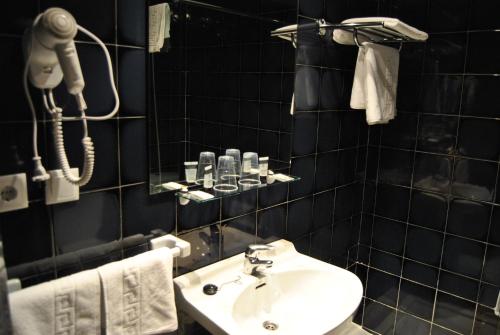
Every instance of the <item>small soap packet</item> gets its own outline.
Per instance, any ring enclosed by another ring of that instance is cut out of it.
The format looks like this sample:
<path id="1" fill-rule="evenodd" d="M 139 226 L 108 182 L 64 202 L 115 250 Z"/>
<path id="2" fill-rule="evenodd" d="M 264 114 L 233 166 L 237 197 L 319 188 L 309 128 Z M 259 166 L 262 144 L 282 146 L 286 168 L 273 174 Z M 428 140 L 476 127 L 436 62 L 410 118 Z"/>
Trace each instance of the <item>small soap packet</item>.
<path id="1" fill-rule="evenodd" d="M 206 192 L 197 190 L 196 191 L 192 191 L 188 192 L 189 198 L 200 201 L 206 200 L 214 198 L 214 195 L 212 195 Z"/>
<path id="2" fill-rule="evenodd" d="M 180 190 L 185 187 L 184 185 L 174 182 L 167 182 L 169 183 L 164 183 L 163 182 L 162 187 L 168 190 Z"/>
<path id="3" fill-rule="evenodd" d="M 288 182 L 293 180 L 293 178 L 284 174 L 280 173 L 276 174 L 274 174 L 274 179 L 281 182 Z"/>

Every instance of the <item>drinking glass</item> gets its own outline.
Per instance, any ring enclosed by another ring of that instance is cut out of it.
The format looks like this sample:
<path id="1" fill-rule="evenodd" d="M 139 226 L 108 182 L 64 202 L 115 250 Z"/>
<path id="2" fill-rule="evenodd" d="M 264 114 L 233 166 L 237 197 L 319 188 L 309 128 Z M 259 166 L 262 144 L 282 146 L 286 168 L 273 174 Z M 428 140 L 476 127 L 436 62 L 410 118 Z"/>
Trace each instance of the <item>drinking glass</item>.
<path id="1" fill-rule="evenodd" d="M 259 175 L 260 173 L 258 157 L 257 153 L 253 152 L 245 152 L 243 155 L 241 176 L 239 181 L 239 185 L 246 189 L 251 188 L 257 186 L 261 184 L 260 176 Z"/>
<path id="2" fill-rule="evenodd" d="M 215 153 L 206 151 L 200 153 L 197 172 L 196 177 L 196 184 L 201 185 L 203 184 L 204 180 L 205 171 L 205 167 L 210 166 L 212 166 L 212 170 L 214 174 L 216 170 L 215 157 Z M 214 176 L 214 179 L 216 179 L 216 176 Z"/>
<path id="3" fill-rule="evenodd" d="M 225 155 L 218 158 L 217 179 L 214 187 L 214 191 L 218 194 L 225 194 L 235 192 L 238 190 L 237 181 L 237 176 L 235 170 L 235 162 L 232 156 Z"/>
<path id="4" fill-rule="evenodd" d="M 241 174 L 241 154 L 239 149 L 227 149 L 225 153 L 228 156 L 230 156 L 234 158 L 235 172 L 237 176 L 237 178 L 239 178 Z"/>

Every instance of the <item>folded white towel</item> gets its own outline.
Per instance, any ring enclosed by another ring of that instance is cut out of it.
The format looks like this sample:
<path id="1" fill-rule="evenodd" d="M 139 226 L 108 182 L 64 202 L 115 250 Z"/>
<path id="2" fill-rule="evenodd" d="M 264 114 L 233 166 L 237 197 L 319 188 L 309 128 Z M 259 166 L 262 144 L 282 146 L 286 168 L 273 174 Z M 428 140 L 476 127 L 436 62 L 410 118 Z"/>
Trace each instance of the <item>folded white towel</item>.
<path id="1" fill-rule="evenodd" d="M 106 335 L 138 334 L 161 334 L 175 331 L 178 326 L 174 295 L 172 270 L 173 266 L 173 258 L 169 248 L 159 248 L 122 261 L 110 263 L 98 268 L 103 290 L 104 311 L 106 316 L 105 331 Z"/>
<path id="2" fill-rule="evenodd" d="M 396 97 L 398 80 L 399 60 L 399 53 L 397 49 L 392 48 L 372 43 L 365 42 L 359 50 L 354 78 L 350 104 L 352 109 L 366 109 L 366 118 L 369 125 L 386 123 L 391 120 L 396 116 Z"/>
<path id="3" fill-rule="evenodd" d="M 383 17 L 365 17 L 363 18 L 354 18 L 342 21 L 342 23 L 357 23 L 378 22 L 383 23 L 385 27 L 389 28 L 398 32 L 403 35 L 407 36 L 412 39 L 420 41 L 426 41 L 428 38 L 428 34 L 413 27 L 399 20 L 399 19 Z M 335 28 L 333 35 L 334 41 L 340 44 L 351 45 L 355 44 L 352 32 Z M 383 34 L 384 32 L 391 33 L 391 31 L 382 27 L 375 28 L 365 28 L 363 33 L 366 33 L 375 40 L 381 39 L 379 37 L 369 34 L 369 29 L 372 29 L 377 32 Z M 359 41 L 360 43 L 369 41 L 369 38 L 358 33 Z"/>
<path id="4" fill-rule="evenodd" d="M 17 291 L 9 295 L 13 328 L 13 334 L 22 335 L 45 334 L 43 335 L 62 334 L 89 335 L 100 334 L 101 329 L 100 314 L 100 284 L 97 270 L 89 270 Z"/>
<path id="5" fill-rule="evenodd" d="M 148 47 L 150 53 L 160 52 L 164 45 L 166 39 L 169 39 L 170 37 L 171 12 L 169 4 L 165 3 L 149 6 L 149 49 Z"/>

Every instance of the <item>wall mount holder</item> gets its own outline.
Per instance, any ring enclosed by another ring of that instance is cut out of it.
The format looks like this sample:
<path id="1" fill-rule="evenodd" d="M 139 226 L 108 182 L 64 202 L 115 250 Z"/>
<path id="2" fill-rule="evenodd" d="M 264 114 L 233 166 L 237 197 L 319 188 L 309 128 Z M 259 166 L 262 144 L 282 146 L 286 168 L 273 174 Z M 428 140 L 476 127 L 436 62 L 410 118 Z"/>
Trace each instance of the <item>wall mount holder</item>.
<path id="1" fill-rule="evenodd" d="M 178 257 L 183 258 L 188 257 L 191 253 L 191 244 L 188 242 L 179 238 L 169 234 L 170 235 L 164 235 L 150 240 L 150 247 L 152 250 L 161 248 L 166 247 L 170 249 L 172 253 L 173 257 Z"/>

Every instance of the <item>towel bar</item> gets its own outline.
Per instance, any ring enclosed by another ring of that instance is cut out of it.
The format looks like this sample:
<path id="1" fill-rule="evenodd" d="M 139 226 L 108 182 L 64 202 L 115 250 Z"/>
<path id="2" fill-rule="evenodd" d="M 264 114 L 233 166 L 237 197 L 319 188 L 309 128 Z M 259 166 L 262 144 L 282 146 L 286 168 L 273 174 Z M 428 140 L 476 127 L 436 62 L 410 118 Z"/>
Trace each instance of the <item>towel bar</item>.
<path id="1" fill-rule="evenodd" d="M 293 28 L 285 29 L 278 29 L 271 32 L 271 36 L 277 37 L 288 36 L 292 39 L 296 39 L 296 35 L 301 31 L 318 29 L 321 36 L 325 36 L 328 29 L 334 30 L 337 29 L 351 32 L 353 34 L 355 45 L 361 46 L 357 36 L 362 36 L 374 43 L 400 43 L 400 49 L 403 43 L 412 42 L 425 42 L 422 40 L 417 40 L 385 26 L 383 22 L 344 23 L 336 24 L 327 23 L 324 19 L 317 19 L 314 23 L 302 24 Z"/>

